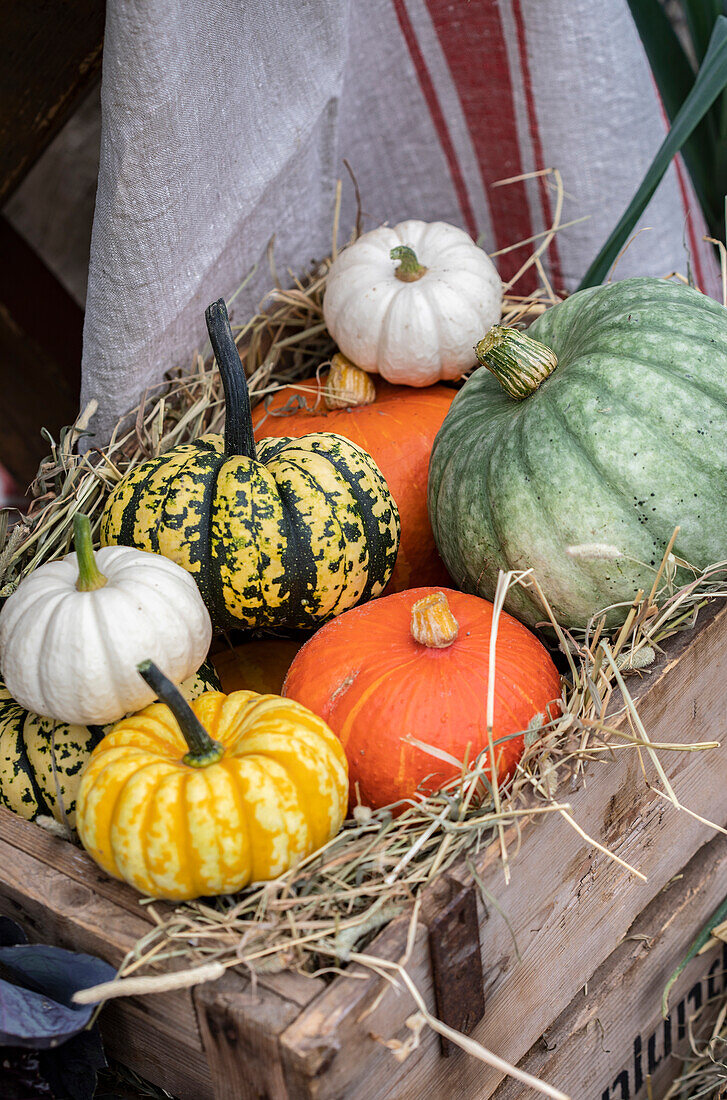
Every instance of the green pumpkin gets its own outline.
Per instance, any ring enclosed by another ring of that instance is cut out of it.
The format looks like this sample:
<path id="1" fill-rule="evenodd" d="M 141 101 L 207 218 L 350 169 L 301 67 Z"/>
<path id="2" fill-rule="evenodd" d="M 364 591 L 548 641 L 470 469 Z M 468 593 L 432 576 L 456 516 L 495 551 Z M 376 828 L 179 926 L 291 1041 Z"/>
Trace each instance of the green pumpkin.
<path id="1" fill-rule="evenodd" d="M 166 555 L 192 573 L 217 628 L 279 626 L 310 628 L 382 592 L 391 575 L 398 551 L 399 519 L 396 505 L 376 464 L 366 452 L 337 434 L 327 433 L 255 442 L 247 386 L 222 299 L 207 310 L 208 329 L 223 380 L 226 403 L 225 438 L 209 435 L 178 447 L 133 469 L 117 486 L 107 503 L 101 526 L 102 545 L 123 544 Z"/>
<path id="2" fill-rule="evenodd" d="M 0 804 L 28 820 L 41 816 L 50 816 L 60 823 L 75 827 L 75 802 L 81 771 L 92 751 L 114 725 L 88 727 L 58 723 L 25 710 L 11 696 L 0 680 Z M 194 699 L 206 690 L 220 690 L 219 680 L 213 668 L 206 664 L 180 686 L 187 700 Z"/>
<path id="3" fill-rule="evenodd" d="M 558 621 L 567 626 L 584 626 L 597 611 L 612 606 L 608 623 L 621 622 L 638 589 L 649 592 L 673 531 L 680 526 L 673 553 L 699 569 L 727 557 L 727 312 L 720 304 L 683 285 L 650 278 L 636 278 L 579 292 L 544 313 L 524 335 L 500 328 L 478 345 L 478 357 L 489 369 L 478 369 L 458 394 L 435 441 L 430 464 L 428 491 L 430 517 L 437 546 L 451 576 L 464 590 L 492 599 L 500 570 L 533 568 Z M 546 616 L 537 596 L 515 586 L 505 606 L 531 626 Z"/>

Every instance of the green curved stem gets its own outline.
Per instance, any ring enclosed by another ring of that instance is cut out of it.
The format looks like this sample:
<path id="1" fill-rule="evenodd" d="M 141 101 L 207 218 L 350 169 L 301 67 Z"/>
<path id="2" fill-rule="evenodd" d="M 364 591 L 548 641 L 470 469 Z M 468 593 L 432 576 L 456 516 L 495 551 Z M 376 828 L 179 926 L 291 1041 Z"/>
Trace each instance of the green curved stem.
<path id="1" fill-rule="evenodd" d="M 427 272 L 428 268 L 420 264 L 414 251 L 411 247 L 404 245 L 400 245 L 392 248 L 389 254 L 391 259 L 401 261 L 395 272 L 396 277 L 400 280 L 406 282 L 413 282 L 418 280 Z"/>
<path id="2" fill-rule="evenodd" d="M 76 513 L 74 517 L 74 548 L 76 552 L 79 572 L 76 587 L 78 591 L 95 591 L 107 585 L 107 579 L 97 566 L 94 552 L 89 517 L 82 513 Z"/>
<path id="3" fill-rule="evenodd" d="M 137 665 L 137 670 L 148 685 L 171 711 L 189 748 L 189 752 L 183 758 L 183 763 L 195 768 L 203 768 L 219 761 L 224 754 L 224 746 L 212 739 L 178 689 L 151 660 L 146 660 Z"/>
<path id="4" fill-rule="evenodd" d="M 205 318 L 209 337 L 222 379 L 226 406 L 225 433 L 225 452 L 228 457 L 243 455 L 255 461 L 256 451 L 249 393 L 245 373 L 241 363 L 232 332 L 224 299 L 220 298 L 206 309 Z"/>
<path id="5" fill-rule="evenodd" d="M 553 350 L 516 329 L 495 325 L 476 346 L 475 351 L 478 361 L 493 373 L 506 393 L 515 400 L 522 400 L 530 396 L 557 367 L 558 361 Z"/>

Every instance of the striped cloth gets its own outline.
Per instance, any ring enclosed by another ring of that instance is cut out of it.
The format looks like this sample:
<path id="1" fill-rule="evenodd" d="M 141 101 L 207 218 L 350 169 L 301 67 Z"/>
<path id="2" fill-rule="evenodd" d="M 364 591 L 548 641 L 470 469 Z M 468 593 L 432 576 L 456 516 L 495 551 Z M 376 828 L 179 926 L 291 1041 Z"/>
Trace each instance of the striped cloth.
<path id="1" fill-rule="evenodd" d="M 235 302 L 238 320 L 253 312 L 271 280 L 264 253 L 273 233 L 278 271 L 300 271 L 329 251 L 335 190 L 347 159 L 359 182 L 367 227 L 412 217 L 460 224 L 494 253 L 502 278 L 510 281 L 533 250 L 532 243 L 509 247 L 543 233 L 553 222 L 558 197 L 548 168 L 559 168 L 566 193 L 561 221 L 575 223 L 559 232 L 542 261 L 555 290 L 573 289 L 626 206 L 667 130 L 665 117 L 625 0 L 375 0 L 303 0 L 282 4 L 259 0 L 108 0 L 102 96 L 102 153 L 91 256 L 83 362 L 83 402 L 97 398 L 96 437 L 103 440 L 116 420 L 170 367 L 189 363 L 194 349 L 204 346 L 203 308 L 222 294 L 229 297 L 256 263 L 257 270 Z M 619 262 L 617 276 L 690 271 L 707 293 L 718 294 L 717 271 L 691 185 L 680 162 L 674 163 L 646 213 L 641 232 Z M 345 185 L 341 222 L 342 241 L 356 217 L 353 188 Z M 517 285 L 525 293 L 533 288 L 537 273 L 532 267 Z M 497 181 L 525 175 L 531 178 L 499 186 Z"/>

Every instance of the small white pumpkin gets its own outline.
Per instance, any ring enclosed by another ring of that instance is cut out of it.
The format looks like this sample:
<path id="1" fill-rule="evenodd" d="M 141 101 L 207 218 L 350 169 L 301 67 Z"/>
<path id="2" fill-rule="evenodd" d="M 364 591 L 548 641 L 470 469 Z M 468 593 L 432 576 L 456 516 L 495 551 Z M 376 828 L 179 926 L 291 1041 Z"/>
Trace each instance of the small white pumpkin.
<path id="1" fill-rule="evenodd" d="M 207 655 L 212 633 L 210 617 L 191 575 L 171 560 L 156 554 L 125 547 L 107 547 L 94 554 L 88 517 L 78 514 L 74 522 L 76 552 L 42 566 L 23 579 L 0 612 L 0 669 L 10 695 L 27 710 L 63 722 L 85 726 L 111 723 L 154 702 L 155 694 L 137 673 L 137 664 L 151 655 L 176 684 L 195 673 Z"/>
<path id="2" fill-rule="evenodd" d="M 336 258 L 329 271 L 323 303 L 324 322 L 342 352 L 360 368 L 381 375 L 391 383 L 422 387 L 443 379 L 456 379 L 477 363 L 473 347 L 487 330 L 500 321 L 503 287 L 491 258 L 462 230 L 446 223 L 409 220 L 392 227 L 381 227 L 363 235 Z"/>

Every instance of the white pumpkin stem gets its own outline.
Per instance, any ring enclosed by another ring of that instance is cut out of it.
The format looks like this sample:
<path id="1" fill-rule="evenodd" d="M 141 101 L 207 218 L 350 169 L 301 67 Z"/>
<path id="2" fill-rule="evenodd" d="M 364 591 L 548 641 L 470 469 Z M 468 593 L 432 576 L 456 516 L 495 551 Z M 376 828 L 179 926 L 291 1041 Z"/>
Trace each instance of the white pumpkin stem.
<path id="1" fill-rule="evenodd" d="M 107 578 L 98 568 L 94 553 L 90 522 L 88 516 L 79 512 L 74 515 L 74 547 L 77 557 L 79 575 L 76 584 L 77 590 L 85 592 L 97 590 L 107 585 Z"/>
<path id="2" fill-rule="evenodd" d="M 426 266 L 420 264 L 414 251 L 411 247 L 404 245 L 399 245 L 392 249 L 389 254 L 391 259 L 401 261 L 399 265 L 395 270 L 395 276 L 400 280 L 404 282 L 413 282 L 418 280 L 427 273 L 428 269 Z"/>
<path id="3" fill-rule="evenodd" d="M 441 592 L 436 592 L 417 601 L 411 608 L 411 634 L 415 641 L 430 648 L 446 648 L 456 641 L 459 629 L 457 621 L 452 612 L 445 594 Z"/>
<path id="4" fill-rule="evenodd" d="M 492 327 L 488 333 L 476 346 L 475 350 L 478 361 L 493 373 L 507 394 L 515 400 L 522 400 L 530 396 L 557 367 L 558 361 L 553 351 L 548 347 L 516 329 L 497 325 Z"/>
<path id="5" fill-rule="evenodd" d="M 179 690 L 161 671 L 151 660 L 146 660 L 137 665 L 137 671 L 157 696 L 171 711 L 188 746 L 189 750 L 182 759 L 183 763 L 196 768 L 203 768 L 219 761 L 224 754 L 224 746 L 210 737 L 192 709 Z"/>
<path id="6" fill-rule="evenodd" d="M 372 404 L 376 399 L 376 390 L 370 375 L 352 363 L 346 356 L 339 352 L 334 355 L 331 362 L 331 367 L 325 386 L 324 396 L 327 409 L 350 408 Z"/>

